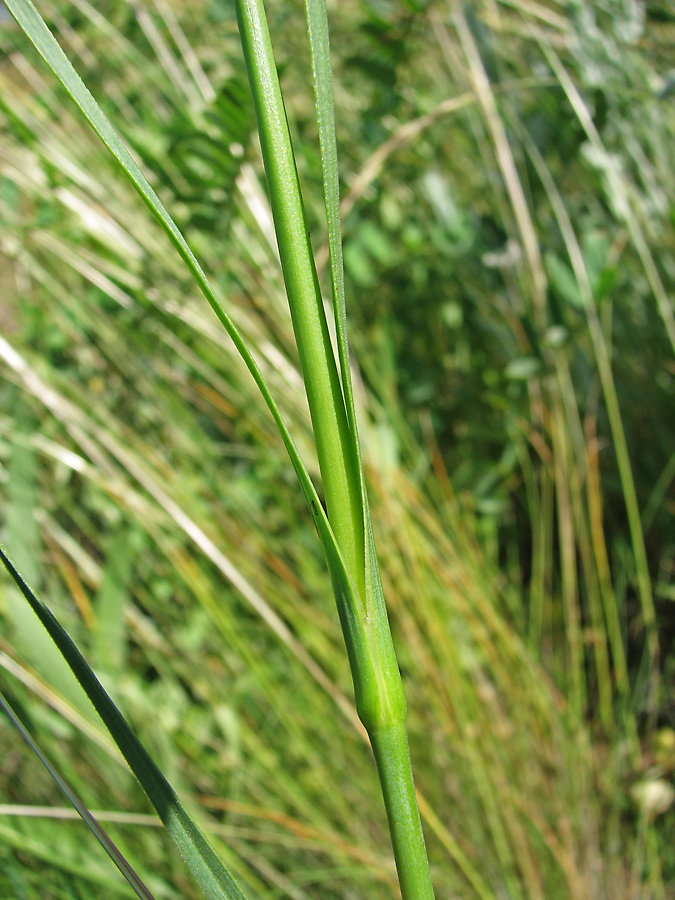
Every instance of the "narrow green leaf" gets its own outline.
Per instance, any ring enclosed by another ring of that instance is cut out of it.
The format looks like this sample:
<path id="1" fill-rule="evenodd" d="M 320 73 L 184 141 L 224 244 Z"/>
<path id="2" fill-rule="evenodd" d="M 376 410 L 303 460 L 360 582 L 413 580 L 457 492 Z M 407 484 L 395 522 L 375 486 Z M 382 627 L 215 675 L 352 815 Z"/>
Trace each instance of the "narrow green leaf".
<path id="1" fill-rule="evenodd" d="M 92 814 L 54 768 L 33 739 L 2 694 L 0 692 L 0 707 L 5 713 L 65 796 L 79 814 L 84 822 L 91 831 L 137 895 L 141 900 L 154 900 L 154 897 Z"/>
<path id="2" fill-rule="evenodd" d="M 365 590 L 365 626 L 368 655 L 351 661 L 360 715 L 369 732 L 383 791 L 402 894 L 404 898 L 434 900 L 420 818 L 415 795 L 405 723 L 406 703 L 392 640 L 379 570 L 360 451 L 351 380 L 346 325 L 346 311 L 339 200 L 339 180 L 327 10 L 325 0 L 305 0 L 311 52 L 323 171 L 325 208 L 327 219 L 333 300 L 343 392 L 350 433 L 350 448 L 360 485 L 364 540 Z M 364 673 L 375 682 L 363 685 L 360 669 L 365 660 L 368 664 Z"/>
<path id="3" fill-rule="evenodd" d="M 354 453 L 360 461 L 352 387 L 347 334 L 344 271 L 340 217 L 340 192 L 334 106 L 334 98 L 327 12 L 325 0 L 306 0 L 306 9 L 313 73 L 323 172 L 324 198 L 327 220 L 333 303 L 344 400 L 353 440 Z"/>
<path id="4" fill-rule="evenodd" d="M 306 10 L 313 74 L 323 173 L 324 198 L 327 221 L 333 302 L 343 394 L 350 431 L 351 448 L 354 458 L 354 467 L 358 473 L 362 502 L 366 582 L 366 611 L 368 616 L 377 615 L 379 632 L 390 633 L 380 582 L 359 442 L 352 386 L 347 332 L 344 270 L 340 216 L 340 197 L 332 70 L 331 65 L 327 9 L 325 0 L 306 0 Z M 399 674 L 392 648 L 386 668 Z"/>
<path id="5" fill-rule="evenodd" d="M 75 70 L 30 0 L 7 0 L 6 6 L 113 156 L 174 245 L 211 307 L 231 338 L 260 391 L 280 433 L 302 488 L 307 504 L 316 526 L 327 560 L 335 589 L 342 596 L 348 595 L 358 602 L 358 592 L 355 588 L 315 488 L 282 416 L 252 355 L 238 330 L 219 302 L 209 281 L 181 233 L 116 132 Z"/>
<path id="6" fill-rule="evenodd" d="M 34 593 L 0 544 L 0 558 L 25 598 L 73 671 L 150 800 L 204 893 L 210 900 L 245 900 L 244 896 L 228 871 L 211 847 L 201 831 L 185 810 L 173 789 L 130 728 L 67 633 L 44 603 Z"/>
<path id="7" fill-rule="evenodd" d="M 405 704 L 381 591 L 370 532 L 364 481 L 358 456 L 355 423 L 350 429 L 316 275 L 292 145 L 263 0 L 236 0 L 240 36 L 254 103 L 271 204 L 293 324 L 301 360 L 330 521 L 337 544 L 323 541 L 354 681 L 357 710 L 365 726 L 401 721 Z M 316 520 L 321 534 L 322 521 Z"/>
<path id="8" fill-rule="evenodd" d="M 361 595 L 365 590 L 363 515 L 358 462 L 354 457 L 353 438 L 346 412 L 339 373 L 333 350 L 310 241 L 304 207 L 286 113 L 280 86 L 263 0 L 236 0 L 240 37 L 255 109 L 261 148 L 282 269 L 310 412 L 325 496 L 328 518 L 347 566 Z"/>

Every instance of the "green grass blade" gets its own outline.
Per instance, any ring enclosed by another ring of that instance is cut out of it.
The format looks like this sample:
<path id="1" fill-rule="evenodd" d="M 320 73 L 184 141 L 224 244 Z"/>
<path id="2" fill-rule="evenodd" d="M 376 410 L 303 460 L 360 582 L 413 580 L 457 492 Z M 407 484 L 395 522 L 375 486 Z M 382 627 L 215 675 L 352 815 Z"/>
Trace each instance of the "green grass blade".
<path id="1" fill-rule="evenodd" d="M 388 657 L 385 668 L 391 671 L 396 664 L 392 651 L 393 647 L 390 640 L 381 636 L 390 634 L 379 572 L 359 444 L 350 367 L 347 331 L 344 272 L 340 215 L 340 192 L 334 106 L 334 97 L 326 0 L 306 0 L 306 11 L 312 63 L 322 162 L 325 206 L 327 220 L 333 303 L 344 400 L 350 431 L 351 447 L 359 477 L 362 500 L 366 583 L 366 609 L 368 617 L 377 620 L 381 646 Z"/>
<path id="2" fill-rule="evenodd" d="M 346 318 L 345 287 L 340 217 L 340 192 L 334 106 L 334 97 L 327 12 L 325 0 L 306 0 L 306 9 L 312 64 L 322 162 L 325 206 L 327 220 L 333 303 L 343 394 L 356 457 L 360 460 L 349 358 Z"/>
<path id="3" fill-rule="evenodd" d="M 333 304 L 344 401 L 350 430 L 351 450 L 360 484 L 363 517 L 367 615 L 375 615 L 379 623 L 378 633 L 390 631 L 379 576 L 379 572 L 359 443 L 351 377 L 347 331 L 344 270 L 340 216 L 340 193 L 332 74 L 327 10 L 325 0 L 306 0 L 306 12 L 311 54 L 322 163 L 325 207 L 327 221 Z M 395 659 L 389 658 L 388 666 L 396 665 Z M 392 646 L 390 641 L 385 641 L 387 648 Z"/>
<path id="4" fill-rule="evenodd" d="M 366 728 L 401 721 L 405 714 L 405 703 L 377 573 L 367 563 L 375 560 L 367 516 L 363 479 L 359 476 L 358 461 L 352 458 L 352 443 L 310 246 L 300 188 L 263 0 L 237 0 L 236 5 L 241 41 L 252 92 L 280 254 L 311 414 L 331 526 L 331 545 L 323 540 L 354 680 L 357 709 Z M 320 529 L 323 520 L 314 519 Z"/>
<path id="5" fill-rule="evenodd" d="M 190 817 L 170 785 L 130 728 L 123 716 L 112 701 L 71 639 L 45 604 L 35 595 L 1 545 L 0 558 L 16 584 L 69 665 L 88 696 L 153 805 L 205 895 L 212 900 L 246 900 L 241 891 L 194 821 Z"/>
<path id="6" fill-rule="evenodd" d="M 33 739 L 2 694 L 0 692 L 0 706 L 30 748 L 40 761 L 64 795 L 69 801 L 137 895 L 141 900 L 154 900 L 153 896 L 128 862 L 91 813 L 54 768 Z"/>
<path id="7" fill-rule="evenodd" d="M 405 701 L 391 634 L 380 576 L 360 451 L 351 379 L 347 333 L 344 273 L 340 219 L 339 179 L 332 74 L 326 0 L 305 0 L 312 64 L 323 171 L 324 197 L 327 220 L 333 303 L 343 395 L 350 432 L 348 450 L 353 456 L 353 468 L 358 474 L 363 519 L 366 619 L 371 652 L 378 662 L 375 672 L 379 682 L 377 689 L 368 693 L 379 698 L 381 707 L 369 718 L 369 711 L 361 718 L 367 724 L 378 720 L 387 722 L 385 726 L 368 727 L 383 792 L 402 893 L 405 898 L 434 898 L 420 818 L 415 795 L 405 722 Z M 358 665 L 352 664 L 352 670 L 357 678 Z"/>
<path id="8" fill-rule="evenodd" d="M 188 244 L 116 132 L 79 76 L 30 0 L 8 0 L 7 7 L 49 67 L 59 80 L 117 162 L 172 242 L 247 366 L 271 413 L 281 435 L 300 483 L 323 547 L 337 595 L 358 602 L 358 592 L 349 574 L 327 517 L 314 486 L 282 416 L 251 353 L 238 330 L 219 302 L 211 285 Z M 355 627 L 350 630 L 356 635 L 359 629 Z"/>

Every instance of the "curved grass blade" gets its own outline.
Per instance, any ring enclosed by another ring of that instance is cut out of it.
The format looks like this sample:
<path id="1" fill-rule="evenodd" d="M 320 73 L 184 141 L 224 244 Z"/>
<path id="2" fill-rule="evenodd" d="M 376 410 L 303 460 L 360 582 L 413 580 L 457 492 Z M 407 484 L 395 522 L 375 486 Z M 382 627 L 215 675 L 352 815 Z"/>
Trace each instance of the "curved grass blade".
<path id="1" fill-rule="evenodd" d="M 137 895 L 142 900 L 155 900 L 152 894 L 92 814 L 53 767 L 14 712 L 4 696 L 0 692 L 0 707 L 5 713 L 65 796 L 69 801 Z"/>
<path id="2" fill-rule="evenodd" d="M 300 183 L 263 0 L 235 0 L 243 56 L 248 74 L 283 276 L 310 414 L 323 486 L 328 518 L 350 573 L 360 593 L 365 593 L 363 515 L 360 482 L 340 379 L 315 266 Z"/>
<path id="3" fill-rule="evenodd" d="M 352 669 L 358 714 L 367 729 L 376 724 L 399 722 L 404 716 L 405 703 L 382 595 L 372 589 L 380 584 L 366 564 L 373 557 L 364 507 L 364 486 L 357 460 L 353 460 L 353 445 L 317 280 L 292 144 L 263 0 L 235 0 L 240 37 L 254 103 L 263 158 L 291 314 L 302 365 L 331 525 L 331 546 L 326 551 L 335 597 Z M 341 483 L 326 479 L 326 472 L 332 476 L 339 471 Z M 325 366 L 326 370 L 319 379 L 315 370 Z M 329 487 L 335 488 L 331 510 Z"/>
<path id="4" fill-rule="evenodd" d="M 205 895 L 211 900 L 245 900 L 244 896 L 234 880 L 201 831 L 185 810 L 173 789 L 133 732 L 120 712 L 104 689 L 72 640 L 49 609 L 35 594 L 16 567 L 4 548 L 0 544 L 0 559 L 29 604 L 71 668 L 157 812 Z"/>
<path id="5" fill-rule="evenodd" d="M 200 265 L 182 234 L 92 95 L 84 84 L 40 15 L 30 0 L 7 0 L 6 5 L 12 15 L 98 135 L 168 236 L 219 320 L 228 333 L 259 389 L 281 435 L 300 483 L 327 557 L 332 576 L 342 582 L 342 589 L 353 593 L 354 588 L 315 488 L 287 427 L 255 360 L 234 323 L 224 310 Z"/>
<path id="6" fill-rule="evenodd" d="M 350 431 L 351 446 L 359 481 L 363 518 L 366 583 L 366 613 L 368 617 L 374 617 L 379 624 L 378 633 L 388 632 L 389 627 L 380 579 L 360 448 L 354 403 L 347 333 L 344 271 L 340 214 L 340 196 L 333 85 L 326 0 L 306 0 L 305 4 L 311 55 L 322 163 L 325 210 L 327 221 L 333 304 L 344 402 Z M 390 667 L 395 664 L 390 649 L 392 644 L 386 639 Z"/>
<path id="7" fill-rule="evenodd" d="M 347 333 L 345 287 L 340 212 L 340 197 L 333 87 L 327 9 L 325 0 L 306 0 L 305 4 L 311 55 L 323 174 L 324 199 L 327 222 L 333 305 L 343 394 L 351 440 L 351 448 L 359 481 L 363 518 L 366 583 L 366 609 L 369 616 L 376 614 L 381 628 L 389 629 L 379 578 L 379 573 L 360 448 L 353 393 Z"/>
<path id="8" fill-rule="evenodd" d="M 229 335 L 258 387 L 281 435 L 302 489 L 324 550 L 338 606 L 345 605 L 355 609 L 361 602 L 358 591 L 348 570 L 332 529 L 318 495 L 284 420 L 252 355 L 236 326 L 222 307 L 209 281 L 182 234 L 141 171 L 117 133 L 84 84 L 40 15 L 30 0 L 6 0 L 7 8 L 98 135 L 168 236 L 219 320 Z M 345 613 L 350 622 L 342 625 L 351 636 L 351 641 L 361 647 L 365 657 L 369 656 L 363 625 L 358 616 Z M 372 660 L 371 678 L 375 678 L 379 662 Z"/>

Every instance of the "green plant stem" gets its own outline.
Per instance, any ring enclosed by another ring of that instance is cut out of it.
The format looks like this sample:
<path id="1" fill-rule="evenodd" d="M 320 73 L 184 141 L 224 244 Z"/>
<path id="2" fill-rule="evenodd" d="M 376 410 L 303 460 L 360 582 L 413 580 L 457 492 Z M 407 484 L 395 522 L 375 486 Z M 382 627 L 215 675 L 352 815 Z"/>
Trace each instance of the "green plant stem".
<path id="1" fill-rule="evenodd" d="M 339 377 L 335 361 L 308 232 L 288 125 L 263 4 L 260 0 L 237 0 L 236 7 L 244 56 L 251 86 L 281 263 L 310 411 L 329 520 L 348 569 L 361 596 L 365 597 L 365 542 L 358 462 L 354 455 Z"/>
<path id="2" fill-rule="evenodd" d="M 413 780 L 406 728 L 403 723 L 374 729 L 369 733 L 384 797 L 400 885 L 403 898 L 414 898 L 418 900 L 433 900 L 434 896 Z"/>
<path id="3" fill-rule="evenodd" d="M 317 448 L 329 520 L 350 582 L 335 576 L 336 566 L 331 566 L 335 595 L 350 662 L 358 713 L 370 736 L 383 793 L 402 893 L 404 900 L 433 900 L 434 896 L 412 776 L 405 721 L 406 704 L 387 617 L 374 544 L 353 416 L 348 415 L 349 389 L 348 372 L 343 373 L 348 397 L 343 395 L 318 282 L 284 105 L 262 0 L 235 0 L 242 46 L 252 92 L 280 256 Z M 324 56 L 329 52 L 326 40 L 315 50 Z M 309 22 L 320 29 L 326 26 L 323 19 Z M 344 334 L 342 363 L 348 364 Z"/>

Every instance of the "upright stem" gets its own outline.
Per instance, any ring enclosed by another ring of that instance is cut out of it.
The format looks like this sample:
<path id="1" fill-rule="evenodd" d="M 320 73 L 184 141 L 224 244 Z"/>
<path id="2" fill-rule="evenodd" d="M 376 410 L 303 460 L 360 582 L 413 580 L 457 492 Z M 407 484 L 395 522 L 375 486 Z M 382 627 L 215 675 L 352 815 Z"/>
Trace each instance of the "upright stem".
<path id="1" fill-rule="evenodd" d="M 375 757 L 384 798 L 400 886 L 404 900 L 435 900 L 431 882 L 423 834 L 413 781 L 406 727 L 402 724 L 374 729 L 370 732 L 371 743 Z"/>
<path id="2" fill-rule="evenodd" d="M 433 900 L 434 896 L 414 788 L 405 723 L 406 704 L 391 637 L 377 564 L 355 435 L 350 432 L 349 420 L 331 343 L 308 233 L 287 121 L 262 0 L 235 0 L 241 40 L 254 102 L 279 251 L 315 437 L 329 521 L 343 561 L 336 569 L 326 551 L 350 663 L 359 715 L 370 736 L 382 788 L 402 893 L 404 900 Z"/>
<path id="3" fill-rule="evenodd" d="M 365 596 L 365 542 L 358 465 L 353 455 L 341 386 L 333 353 L 306 222 L 293 150 L 262 0 L 237 0 L 236 7 L 244 56 L 251 86 L 281 263 L 312 421 L 329 520 L 348 569 L 361 595 Z"/>

